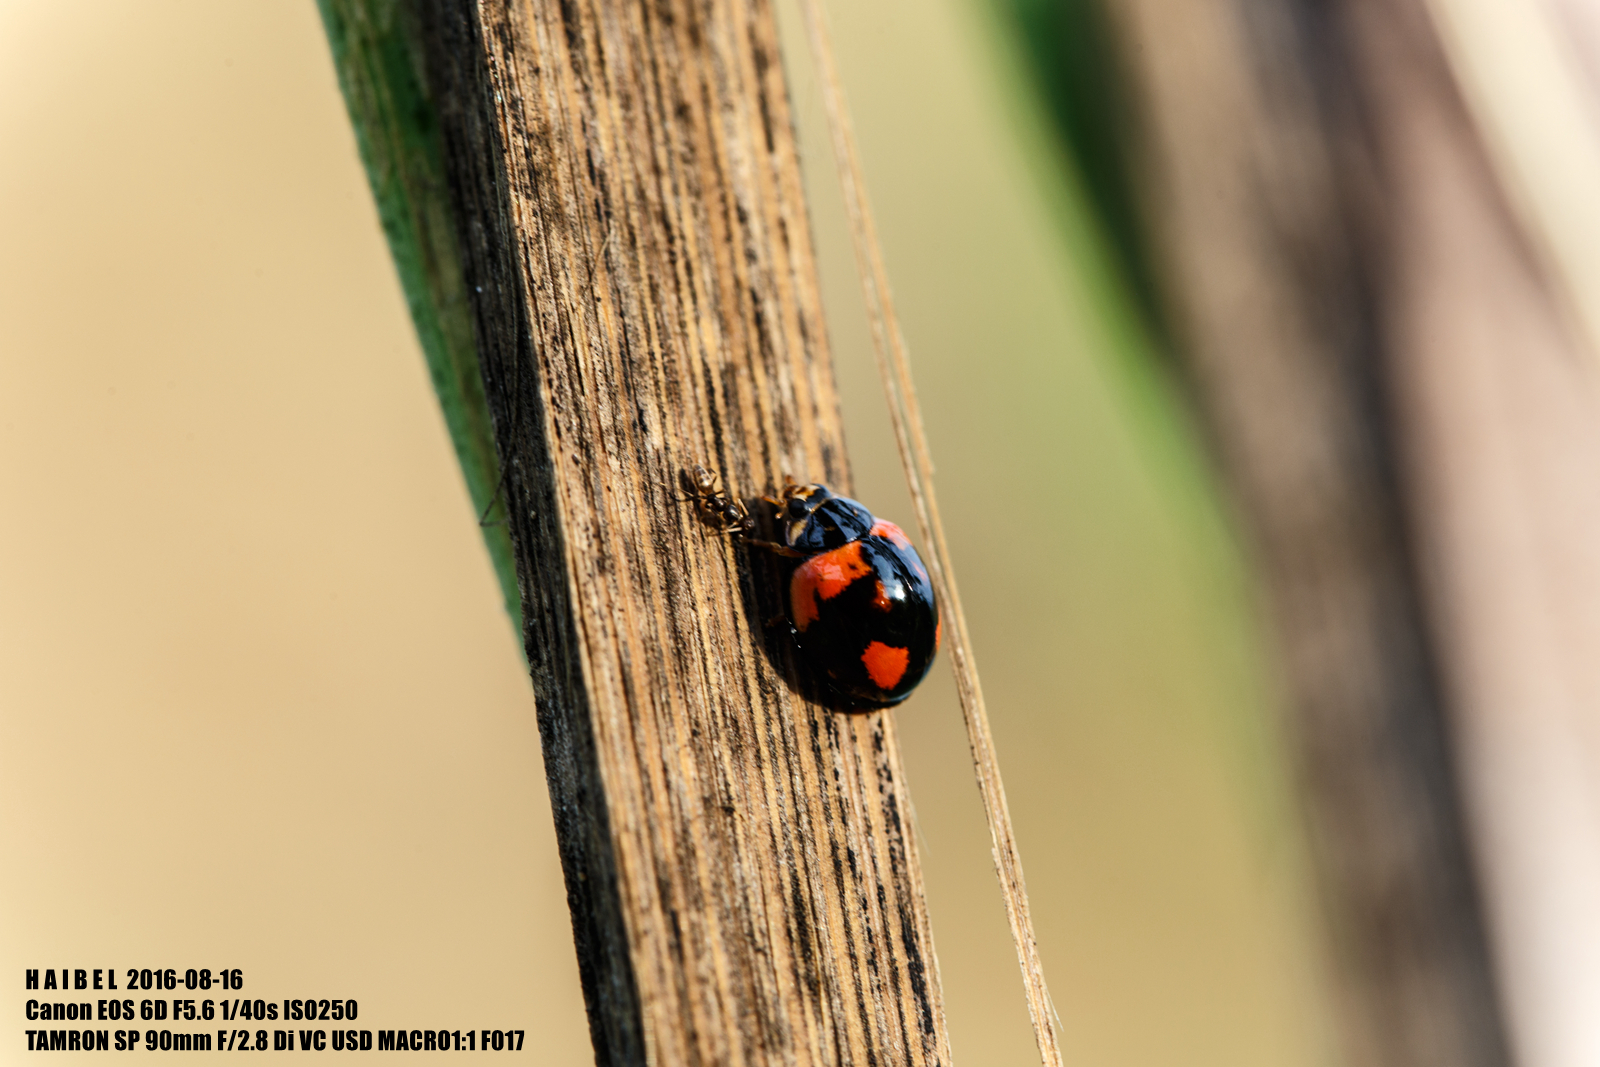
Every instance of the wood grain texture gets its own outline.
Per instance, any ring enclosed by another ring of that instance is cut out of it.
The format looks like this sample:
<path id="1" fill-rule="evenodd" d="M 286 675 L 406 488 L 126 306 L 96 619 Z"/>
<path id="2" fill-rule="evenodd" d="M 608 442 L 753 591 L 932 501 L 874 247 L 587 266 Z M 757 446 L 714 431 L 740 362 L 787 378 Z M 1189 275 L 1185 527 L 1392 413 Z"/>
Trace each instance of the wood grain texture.
<path id="1" fill-rule="evenodd" d="M 838 714 L 806 698 L 786 644 L 762 625 L 780 610 L 774 565 L 707 529 L 682 499 L 681 472 L 699 462 L 718 470 L 745 499 L 793 474 L 850 489 L 775 25 L 766 3 L 734 0 L 439 2 L 426 7 L 431 73 L 477 311 L 484 370 L 500 445 L 543 743 L 599 1064 L 916 1064 L 949 1062 L 939 983 L 891 714 Z"/>

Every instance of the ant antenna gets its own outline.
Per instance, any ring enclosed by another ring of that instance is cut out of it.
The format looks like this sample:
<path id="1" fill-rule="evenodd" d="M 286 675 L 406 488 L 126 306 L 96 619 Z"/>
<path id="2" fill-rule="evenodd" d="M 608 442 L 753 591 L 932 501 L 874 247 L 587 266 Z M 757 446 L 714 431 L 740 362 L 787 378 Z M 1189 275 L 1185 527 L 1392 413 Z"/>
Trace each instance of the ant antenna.
<path id="1" fill-rule="evenodd" d="M 500 475 L 493 495 L 478 517 L 478 525 L 482 528 L 486 528 L 504 525 L 509 521 L 507 516 L 493 522 L 487 521 L 487 517 L 497 504 L 501 501 L 509 469 L 509 464 L 500 463 Z"/>

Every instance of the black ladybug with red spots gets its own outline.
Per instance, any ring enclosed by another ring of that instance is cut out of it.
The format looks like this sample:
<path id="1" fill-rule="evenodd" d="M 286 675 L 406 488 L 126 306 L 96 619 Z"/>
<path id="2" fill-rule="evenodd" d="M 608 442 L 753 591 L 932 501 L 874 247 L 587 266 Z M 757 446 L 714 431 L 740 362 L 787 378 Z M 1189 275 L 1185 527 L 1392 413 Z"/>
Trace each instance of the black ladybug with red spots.
<path id="1" fill-rule="evenodd" d="M 724 494 L 702 467 L 691 476 L 703 510 L 726 530 L 750 544 L 798 561 L 789 576 L 785 607 L 788 626 L 802 658 L 831 690 L 856 705 L 886 707 L 901 703 L 925 676 L 937 652 L 941 632 L 938 609 L 927 571 L 915 548 L 897 525 L 874 517 L 860 502 L 833 494 L 821 484 L 788 484 L 779 498 L 763 498 L 776 507 L 775 520 L 784 540 L 781 544 L 752 538 L 756 523 L 743 514 L 743 505 Z"/>

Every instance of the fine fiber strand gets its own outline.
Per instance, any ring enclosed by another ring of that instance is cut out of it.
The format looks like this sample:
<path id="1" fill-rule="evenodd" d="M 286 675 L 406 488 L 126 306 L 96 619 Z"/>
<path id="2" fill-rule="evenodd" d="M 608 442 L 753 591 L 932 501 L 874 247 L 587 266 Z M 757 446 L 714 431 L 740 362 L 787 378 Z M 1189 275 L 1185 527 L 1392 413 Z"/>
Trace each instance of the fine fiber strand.
<path id="1" fill-rule="evenodd" d="M 932 483 L 933 469 L 908 360 L 864 186 L 846 106 L 834 62 L 825 14 L 818 0 L 799 0 L 820 82 L 876 355 L 900 457 L 924 544 L 929 547 L 929 570 L 942 613 L 951 625 L 948 645 L 977 779 L 991 835 L 992 854 L 1003 896 L 1034 1030 L 1044 1067 L 1060 1067 L 1059 1022 L 1049 995 L 1033 929 L 1025 883 L 987 715 Z"/>

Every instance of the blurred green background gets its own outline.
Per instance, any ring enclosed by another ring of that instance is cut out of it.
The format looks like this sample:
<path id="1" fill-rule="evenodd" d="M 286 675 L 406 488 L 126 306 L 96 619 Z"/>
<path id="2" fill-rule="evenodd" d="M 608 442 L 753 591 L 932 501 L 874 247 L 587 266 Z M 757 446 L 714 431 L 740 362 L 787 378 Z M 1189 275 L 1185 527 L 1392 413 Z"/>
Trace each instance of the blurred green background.
<path id="1" fill-rule="evenodd" d="M 389 262 L 313 3 L 0 2 L 0 404 L 0 844 L 28 870 L 4 881 L 0 967 L 243 966 L 261 997 L 358 997 L 364 1026 L 524 1027 L 523 1063 L 587 1063 L 589 1054 L 527 685 Z M 1070 1063 L 1292 1065 L 1334 1062 L 1318 931 L 1252 591 L 1218 491 L 1161 350 L 1125 176 L 1084 90 L 1037 78 L 1042 4 L 1001 7 L 974 0 L 867 0 L 832 8 L 836 44 L 934 450 L 942 499 Z M 899 714 L 956 1054 L 973 1065 L 1036 1062 L 952 686 L 939 670 Z M 820 110 L 795 12 L 780 0 L 858 494 L 891 519 L 911 519 L 872 361 Z"/>

